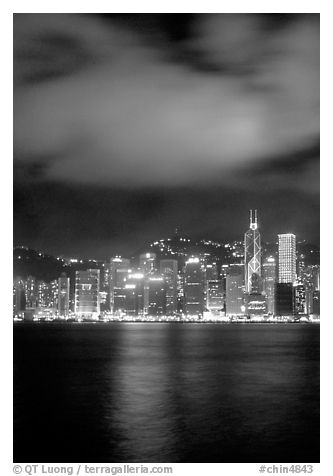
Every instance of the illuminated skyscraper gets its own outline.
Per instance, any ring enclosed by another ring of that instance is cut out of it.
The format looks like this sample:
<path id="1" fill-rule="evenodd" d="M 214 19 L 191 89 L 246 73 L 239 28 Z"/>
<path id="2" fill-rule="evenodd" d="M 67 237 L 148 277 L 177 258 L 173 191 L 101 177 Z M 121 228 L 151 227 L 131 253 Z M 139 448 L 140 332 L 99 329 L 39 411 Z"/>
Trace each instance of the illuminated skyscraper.
<path id="1" fill-rule="evenodd" d="M 160 316 L 165 315 L 166 309 L 166 301 L 165 282 L 162 276 L 156 275 L 149 277 L 147 282 L 148 288 L 148 315 L 153 316 Z"/>
<path id="2" fill-rule="evenodd" d="M 215 279 L 217 280 L 207 280 L 207 290 L 206 295 L 207 309 L 213 313 L 218 313 L 223 310 L 224 306 L 224 296 L 222 280 Z"/>
<path id="3" fill-rule="evenodd" d="M 226 276 L 226 314 L 231 315 L 244 314 L 244 264 L 233 264 L 229 266 Z"/>
<path id="4" fill-rule="evenodd" d="M 139 262 L 139 268 L 147 275 L 154 271 L 156 267 L 156 254 L 154 253 L 145 253 L 140 255 Z"/>
<path id="5" fill-rule="evenodd" d="M 58 286 L 58 279 L 51 281 L 49 285 L 49 298 L 48 307 L 53 308 L 55 312 L 58 306 L 58 295 L 59 291 Z"/>
<path id="6" fill-rule="evenodd" d="M 301 315 L 306 313 L 306 295 L 305 288 L 303 284 L 298 284 L 294 286 L 294 306 L 295 306 L 294 310 L 295 314 Z"/>
<path id="7" fill-rule="evenodd" d="M 320 289 L 320 265 L 309 265 L 308 266 L 304 266 L 300 273 L 298 277 L 299 281 L 304 285 L 305 291 L 305 312 L 308 314 L 314 314 L 313 310 L 314 298 L 316 291 L 317 293 L 317 297 Z"/>
<path id="8" fill-rule="evenodd" d="M 249 230 L 245 234 L 244 240 L 244 244 L 245 286 L 245 293 L 252 293 L 252 286 L 253 282 L 260 283 L 261 271 L 261 239 L 260 234 L 258 229 L 257 210 L 250 210 L 250 226 Z M 254 281 L 253 275 L 257 275 L 258 279 Z"/>
<path id="9" fill-rule="evenodd" d="M 69 308 L 70 288 L 70 282 L 69 277 L 67 277 L 64 273 L 58 280 L 58 311 L 60 316 L 64 316 L 64 317 L 68 316 L 69 312 Z"/>
<path id="10" fill-rule="evenodd" d="M 49 284 L 43 281 L 39 281 L 37 282 L 38 302 L 38 307 L 43 308 L 45 308 L 49 306 L 50 300 L 50 288 Z"/>
<path id="11" fill-rule="evenodd" d="M 75 313 L 80 317 L 92 319 L 97 318 L 100 313 L 99 291 L 100 283 L 100 269 L 89 269 L 84 271 L 76 271 L 75 292 Z"/>
<path id="12" fill-rule="evenodd" d="M 124 288 L 126 297 L 125 304 L 125 310 L 126 314 L 132 314 L 136 316 L 143 316 L 145 311 L 144 306 L 145 277 L 143 273 L 136 270 L 129 270 L 126 278 Z M 120 270 L 117 271 L 120 272 Z"/>
<path id="13" fill-rule="evenodd" d="M 267 312 L 270 314 L 275 314 L 275 289 L 277 277 L 276 268 L 276 259 L 272 256 L 268 256 L 265 260 L 262 267 L 262 274 L 263 292 L 266 297 L 267 307 Z"/>
<path id="14" fill-rule="evenodd" d="M 116 256 L 110 259 L 109 283 L 110 287 L 110 308 L 111 312 L 115 312 L 124 309 L 125 305 L 125 297 L 124 288 L 129 268 L 130 268 L 130 260 L 123 258 L 119 256 Z"/>
<path id="15" fill-rule="evenodd" d="M 38 301 L 38 289 L 36 279 L 32 276 L 28 276 L 26 283 L 25 290 L 26 288 L 26 306 L 31 308 L 36 307 L 37 307 Z"/>
<path id="16" fill-rule="evenodd" d="M 177 282 L 178 264 L 177 260 L 171 259 L 164 259 L 160 261 L 160 271 L 161 275 L 163 275 L 165 283 L 166 301 L 166 315 L 172 315 L 177 312 Z"/>
<path id="17" fill-rule="evenodd" d="M 202 316 L 204 309 L 204 272 L 201 266 L 199 257 L 190 257 L 185 264 L 185 282 L 184 291 L 185 311 L 186 315 L 191 316 Z"/>
<path id="18" fill-rule="evenodd" d="M 278 239 L 279 269 L 278 278 L 279 283 L 290 283 L 294 284 L 296 281 L 296 236 L 293 234 L 279 234 Z"/>
<path id="19" fill-rule="evenodd" d="M 26 307 L 25 285 L 24 281 L 20 278 L 18 277 L 14 283 L 14 314 L 16 315 L 23 314 L 24 311 Z"/>

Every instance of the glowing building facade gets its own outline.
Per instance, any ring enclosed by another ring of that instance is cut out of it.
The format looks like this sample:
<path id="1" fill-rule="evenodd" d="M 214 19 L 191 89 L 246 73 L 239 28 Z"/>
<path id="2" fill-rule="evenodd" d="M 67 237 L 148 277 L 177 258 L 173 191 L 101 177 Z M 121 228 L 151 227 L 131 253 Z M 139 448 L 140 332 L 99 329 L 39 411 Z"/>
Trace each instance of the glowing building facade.
<path id="1" fill-rule="evenodd" d="M 70 289 L 70 278 L 65 275 L 65 274 L 58 278 L 58 309 L 59 315 L 64 317 L 68 316 L 69 312 Z"/>
<path id="2" fill-rule="evenodd" d="M 160 272 L 164 279 L 165 283 L 166 303 L 166 315 L 174 315 L 177 311 L 177 284 L 178 264 L 177 260 L 171 259 L 164 259 L 160 261 Z"/>
<path id="3" fill-rule="evenodd" d="M 155 275 L 148 278 L 148 316 L 160 316 L 165 315 L 166 311 L 166 300 L 165 281 L 162 276 Z"/>
<path id="4" fill-rule="evenodd" d="M 206 305 L 207 309 L 213 313 L 219 313 L 223 310 L 224 306 L 224 294 L 222 280 L 207 280 L 206 289 L 207 289 L 206 294 Z"/>
<path id="5" fill-rule="evenodd" d="M 267 304 L 267 313 L 274 315 L 275 313 L 275 291 L 277 276 L 276 263 L 276 259 L 272 256 L 268 256 L 263 263 L 262 268 L 262 276 L 263 294 L 265 295 Z"/>
<path id="6" fill-rule="evenodd" d="M 84 271 L 76 271 L 75 290 L 75 314 L 79 317 L 91 319 L 99 318 L 100 310 L 99 292 L 100 284 L 100 269 L 89 269 Z"/>
<path id="7" fill-rule="evenodd" d="M 296 283 L 296 236 L 293 234 L 278 234 L 278 253 L 279 257 L 278 274 L 278 279 L 279 283 Z"/>
<path id="8" fill-rule="evenodd" d="M 109 291 L 110 299 L 110 308 L 111 312 L 122 311 L 125 307 L 125 299 L 126 293 L 124 292 L 126 280 L 130 266 L 130 260 L 123 258 L 120 256 L 116 256 L 110 259 L 110 265 L 109 277 L 110 293 Z"/>
<path id="9" fill-rule="evenodd" d="M 235 315 L 244 314 L 245 309 L 244 306 L 244 264 L 231 264 L 227 271 L 226 278 L 226 315 Z"/>
<path id="10" fill-rule="evenodd" d="M 245 233 L 244 240 L 244 255 L 245 289 L 245 293 L 251 293 L 253 290 L 253 282 L 260 283 L 261 271 L 261 239 L 258 227 L 257 210 L 250 210 L 250 226 L 249 230 Z M 254 280 L 254 276 L 255 277 L 259 278 Z"/>
<path id="11" fill-rule="evenodd" d="M 201 265 L 199 257 L 190 257 L 185 264 L 185 274 L 184 299 L 185 303 L 184 308 L 186 316 L 193 316 L 202 317 L 204 310 L 204 302 L 205 298 L 204 289 L 204 272 Z"/>
<path id="12" fill-rule="evenodd" d="M 154 253 L 144 253 L 140 255 L 139 260 L 139 268 L 147 275 L 153 272 L 156 268 L 156 254 Z"/>

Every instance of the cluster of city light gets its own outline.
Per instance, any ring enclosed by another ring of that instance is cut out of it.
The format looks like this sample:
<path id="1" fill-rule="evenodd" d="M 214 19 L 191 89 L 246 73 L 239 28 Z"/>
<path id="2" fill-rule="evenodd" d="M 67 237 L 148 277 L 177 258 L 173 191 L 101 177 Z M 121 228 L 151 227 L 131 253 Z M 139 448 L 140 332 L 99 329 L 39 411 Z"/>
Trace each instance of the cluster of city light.
<path id="1" fill-rule="evenodd" d="M 278 261 L 272 256 L 267 256 L 261 264 L 262 250 L 256 212 L 250 215 L 250 225 L 243 242 L 237 241 L 223 245 L 211 240 L 200 240 L 205 245 L 228 248 L 231 252 L 228 256 L 236 258 L 245 257 L 242 262 L 223 264 L 212 261 L 210 253 L 203 251 L 195 255 L 184 252 L 169 250 L 169 255 L 174 254 L 185 257 L 183 268 L 178 269 L 179 261 L 172 259 L 160 258 L 161 269 L 157 270 L 157 255 L 153 252 L 142 253 L 139 257 L 139 265 L 134 267 L 130 260 L 117 255 L 110 259 L 109 264 L 99 263 L 95 260 L 86 260 L 100 267 L 76 272 L 75 287 L 75 295 L 72 301 L 74 312 L 70 310 L 70 297 L 69 278 L 65 277 L 49 283 L 19 280 L 14 288 L 16 304 L 15 319 L 20 319 L 29 313 L 33 320 L 74 319 L 80 322 L 87 320 L 102 321 L 126 320 L 177 321 L 250 322 L 276 322 L 294 320 L 297 313 L 297 320 L 308 320 L 315 319 L 316 315 L 306 300 L 308 296 L 306 289 L 314 289 L 313 298 L 319 303 L 319 270 L 301 265 L 302 279 L 296 276 L 296 236 L 290 233 L 278 235 Z M 20 308 L 20 299 L 23 294 L 34 296 L 42 306 L 34 308 L 31 303 L 24 313 Z M 164 249 L 171 246 L 169 238 L 154 242 L 153 246 L 159 246 Z M 288 301 L 289 308 L 275 308 L 279 303 L 280 292 L 282 301 Z M 71 257 L 67 262 L 74 265 L 84 261 Z M 44 305 L 46 293 L 51 293 L 50 304 Z M 178 238 L 179 242 L 187 244 L 191 240 L 187 238 Z"/>

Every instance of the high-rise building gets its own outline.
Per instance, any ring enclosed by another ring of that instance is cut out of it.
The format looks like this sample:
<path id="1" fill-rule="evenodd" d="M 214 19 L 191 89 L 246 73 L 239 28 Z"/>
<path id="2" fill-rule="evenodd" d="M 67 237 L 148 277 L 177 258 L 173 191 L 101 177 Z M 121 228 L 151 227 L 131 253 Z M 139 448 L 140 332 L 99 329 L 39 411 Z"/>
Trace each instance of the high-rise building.
<path id="1" fill-rule="evenodd" d="M 144 301 L 145 283 L 145 277 L 143 273 L 137 270 L 129 270 L 126 278 L 125 279 L 125 292 L 126 296 L 125 305 L 125 314 L 131 314 L 137 316 L 143 316 L 145 313 Z M 146 311 L 147 313 L 148 303 L 146 307 Z"/>
<path id="2" fill-rule="evenodd" d="M 60 316 L 67 317 L 69 313 L 69 309 L 70 289 L 70 278 L 66 276 L 65 272 L 59 277 L 58 282 L 58 311 Z"/>
<path id="3" fill-rule="evenodd" d="M 49 285 L 49 300 L 48 307 L 53 308 L 55 313 L 58 306 L 58 279 L 51 281 Z"/>
<path id="4" fill-rule="evenodd" d="M 206 279 L 207 281 L 211 281 L 218 280 L 219 279 L 217 263 L 215 262 L 207 264 L 206 264 L 205 268 L 206 272 Z"/>
<path id="5" fill-rule="evenodd" d="M 28 276 L 28 277 L 25 283 L 26 301 L 26 306 L 30 308 L 36 308 L 38 304 L 38 291 L 36 279 L 32 276 Z"/>
<path id="6" fill-rule="evenodd" d="M 253 284 L 254 280 L 253 275 L 256 275 L 258 278 L 255 282 L 259 284 L 260 288 L 261 266 L 261 239 L 258 227 L 257 210 L 250 210 L 250 226 L 249 230 L 245 233 L 244 242 L 244 261 L 245 283 L 245 292 L 251 293 L 253 289 Z"/>
<path id="7" fill-rule="evenodd" d="M 154 275 L 149 277 L 147 281 L 148 289 L 148 316 L 160 316 L 165 315 L 166 309 L 166 301 L 165 282 L 163 276 Z"/>
<path id="8" fill-rule="evenodd" d="M 110 263 L 108 262 L 103 262 L 101 267 L 100 284 L 101 307 L 101 310 L 106 311 L 110 311 Z"/>
<path id="9" fill-rule="evenodd" d="M 204 310 L 204 272 L 201 265 L 199 257 L 190 257 L 185 264 L 185 271 L 184 276 L 185 280 L 184 291 L 184 308 L 185 314 L 189 316 L 193 316 L 202 317 Z"/>
<path id="10" fill-rule="evenodd" d="M 320 290 L 318 289 L 313 292 L 313 296 L 312 313 L 315 315 L 320 315 Z"/>
<path id="11" fill-rule="evenodd" d="M 293 284 L 291 283 L 284 283 L 280 282 L 276 284 L 275 292 L 276 310 L 276 315 L 281 316 L 292 316 L 295 311 L 295 304 L 294 300 L 295 296 Z"/>
<path id="12" fill-rule="evenodd" d="M 84 271 L 76 271 L 75 290 L 75 314 L 79 317 L 94 319 L 98 318 L 100 311 L 99 293 L 100 283 L 100 269 L 89 269 Z"/>
<path id="13" fill-rule="evenodd" d="M 279 283 L 290 283 L 294 284 L 296 281 L 296 236 L 290 233 L 288 234 L 278 234 L 278 253 L 279 257 L 278 272 L 278 279 Z"/>
<path id="14" fill-rule="evenodd" d="M 267 306 L 266 299 L 264 295 L 260 293 L 253 292 L 249 294 L 247 292 L 244 296 L 245 311 L 248 316 L 253 317 L 262 316 L 267 313 Z"/>
<path id="15" fill-rule="evenodd" d="M 171 259 L 162 259 L 160 262 L 160 274 L 164 277 L 166 298 L 166 315 L 172 315 L 176 314 L 177 310 L 177 284 L 178 264 L 177 260 Z"/>
<path id="16" fill-rule="evenodd" d="M 226 276 L 226 315 L 238 315 L 244 313 L 244 264 L 231 264 L 228 269 Z"/>
<path id="17" fill-rule="evenodd" d="M 301 315 L 306 313 L 306 295 L 305 288 L 303 284 L 296 284 L 294 287 L 294 313 L 297 315 Z"/>
<path id="18" fill-rule="evenodd" d="M 116 310 L 116 312 L 125 313 L 127 317 L 128 316 L 136 316 L 137 314 L 137 302 L 136 298 L 137 294 L 136 288 L 136 284 L 132 283 L 126 283 L 122 291 L 123 298 L 123 302 L 122 307 Z"/>
<path id="19" fill-rule="evenodd" d="M 224 294 L 222 280 L 214 279 L 216 280 L 207 280 L 206 302 L 206 306 L 208 310 L 214 314 L 219 312 L 223 310 L 224 306 Z"/>
<path id="20" fill-rule="evenodd" d="M 116 257 L 111 258 L 110 263 L 109 279 L 110 289 L 109 297 L 110 303 L 110 309 L 112 313 L 118 312 L 122 311 L 125 307 L 125 298 L 124 287 L 126 283 L 126 279 L 129 271 L 130 265 L 130 260 L 123 258 L 119 256 L 114 256 Z"/>
<path id="21" fill-rule="evenodd" d="M 264 261 L 262 267 L 262 278 L 263 292 L 266 298 L 267 306 L 267 313 L 274 315 L 275 313 L 275 289 L 277 278 L 277 274 L 276 259 L 272 256 L 268 256 Z"/>
<path id="22" fill-rule="evenodd" d="M 26 308 L 25 282 L 22 280 L 19 276 L 14 283 L 13 295 L 14 301 L 14 315 L 18 315 L 23 314 Z"/>
<path id="23" fill-rule="evenodd" d="M 300 283 L 304 284 L 305 292 L 305 312 L 308 314 L 314 314 L 314 297 L 316 292 L 318 293 L 320 289 L 320 265 L 307 265 L 309 266 L 304 266 L 298 278 Z"/>
<path id="24" fill-rule="evenodd" d="M 49 306 L 51 298 L 50 288 L 49 284 L 43 281 L 38 281 L 37 285 L 38 299 L 38 307 L 41 308 L 45 308 Z"/>
<path id="25" fill-rule="evenodd" d="M 139 267 L 142 272 L 147 275 L 153 272 L 156 268 L 156 253 L 151 253 L 147 252 L 149 253 L 144 253 L 140 255 L 139 260 Z"/>

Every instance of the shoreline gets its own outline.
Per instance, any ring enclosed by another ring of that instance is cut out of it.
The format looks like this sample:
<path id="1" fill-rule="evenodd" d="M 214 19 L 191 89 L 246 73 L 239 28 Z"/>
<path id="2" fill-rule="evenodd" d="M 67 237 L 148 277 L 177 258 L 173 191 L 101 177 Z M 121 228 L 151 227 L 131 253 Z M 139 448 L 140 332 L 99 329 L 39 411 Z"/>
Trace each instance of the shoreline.
<path id="1" fill-rule="evenodd" d="M 183 320 L 181 321 L 159 320 L 154 321 L 142 320 L 130 320 L 108 321 L 71 321 L 69 322 L 65 320 L 51 320 L 27 321 L 21 320 L 23 321 L 13 321 L 13 325 L 37 325 L 44 324 L 81 325 L 88 324 L 103 325 L 120 324 L 124 323 L 129 324 L 198 324 L 204 324 L 235 325 L 248 325 L 252 324 L 259 325 L 268 324 L 272 325 L 277 324 L 302 324 L 300 325 L 316 324 L 316 325 L 320 324 L 320 320 L 304 321 L 234 321 L 187 321 Z"/>

